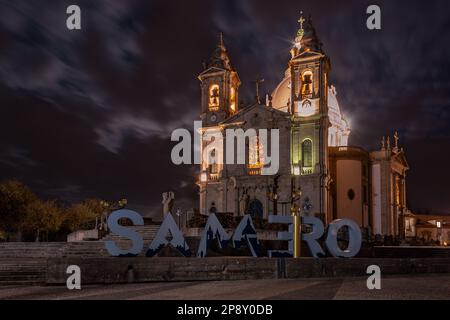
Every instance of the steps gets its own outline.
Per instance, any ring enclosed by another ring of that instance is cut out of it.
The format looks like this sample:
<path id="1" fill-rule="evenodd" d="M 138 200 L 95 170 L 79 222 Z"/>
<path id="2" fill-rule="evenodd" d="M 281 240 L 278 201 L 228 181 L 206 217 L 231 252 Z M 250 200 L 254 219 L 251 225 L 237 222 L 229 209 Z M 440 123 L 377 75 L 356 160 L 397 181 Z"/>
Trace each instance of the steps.
<path id="1" fill-rule="evenodd" d="M 32 258 L 34 259 L 26 258 L 0 258 L 0 285 L 19 284 L 42 284 L 46 282 L 47 260 L 42 258 Z"/>
<path id="2" fill-rule="evenodd" d="M 74 242 L 66 243 L 61 249 L 58 253 L 58 257 L 92 257 L 107 256 L 109 255 L 105 249 L 105 245 L 103 241 L 85 241 L 81 242 Z"/>
<path id="3" fill-rule="evenodd" d="M 127 239 L 114 234 L 110 234 L 99 241 L 59 242 L 51 242 L 47 243 L 41 242 L 18 242 L 0 243 L 0 285 L 19 284 L 41 284 L 46 282 L 47 258 L 68 258 L 108 257 L 110 256 L 105 247 L 105 241 L 112 240 L 116 242 L 118 246 L 124 249 L 131 247 L 131 241 Z M 144 247 L 141 255 L 145 255 L 146 249 L 155 236 L 160 226 L 158 225 L 149 225 L 145 226 L 134 226 L 129 228 L 140 233 L 144 241 Z"/>
<path id="4" fill-rule="evenodd" d="M 7 243 L 0 243 L 0 259 L 7 258 L 43 258 L 54 257 L 58 255 L 62 249 L 66 244 L 65 242 L 44 243 L 28 242 L 27 243 L 21 242 L 11 242 Z"/>

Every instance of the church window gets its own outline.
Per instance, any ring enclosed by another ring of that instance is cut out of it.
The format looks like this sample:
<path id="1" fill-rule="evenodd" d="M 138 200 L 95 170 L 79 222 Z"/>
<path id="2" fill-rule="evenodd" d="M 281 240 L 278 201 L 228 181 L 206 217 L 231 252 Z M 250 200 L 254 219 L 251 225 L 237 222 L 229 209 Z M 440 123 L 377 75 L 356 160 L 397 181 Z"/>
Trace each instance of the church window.
<path id="1" fill-rule="evenodd" d="M 220 91 L 219 86 L 220 85 L 214 84 L 210 86 L 209 91 L 209 108 L 211 111 L 215 111 L 219 109 L 220 103 L 219 99 L 220 97 Z"/>
<path id="2" fill-rule="evenodd" d="M 219 170 L 218 167 L 216 156 L 216 151 L 217 150 L 213 149 L 210 154 L 209 165 L 209 170 L 210 174 L 217 174 Z"/>
<path id="3" fill-rule="evenodd" d="M 400 180 L 397 176 L 395 179 L 395 204 L 398 206 L 400 206 L 401 202 L 400 187 Z"/>
<path id="4" fill-rule="evenodd" d="M 312 168 L 312 141 L 309 139 L 307 139 L 303 141 L 302 146 L 302 166 L 304 169 L 307 168 Z"/>
<path id="5" fill-rule="evenodd" d="M 259 136 L 254 136 L 250 138 L 249 145 L 249 150 L 248 167 L 253 169 L 262 168 L 264 164 L 264 153 L 263 146 L 259 139 Z"/>
<path id="6" fill-rule="evenodd" d="M 231 113 L 237 112 L 236 111 L 236 89 L 233 87 L 231 87 L 230 92 L 230 109 Z"/>
<path id="7" fill-rule="evenodd" d="M 305 71 L 302 75 L 302 85 L 301 92 L 302 96 L 311 96 L 313 92 L 313 75 L 311 71 Z"/>
<path id="8" fill-rule="evenodd" d="M 355 196 L 355 191 L 353 189 L 349 189 L 347 193 L 347 195 L 349 199 L 350 200 L 354 200 Z"/>

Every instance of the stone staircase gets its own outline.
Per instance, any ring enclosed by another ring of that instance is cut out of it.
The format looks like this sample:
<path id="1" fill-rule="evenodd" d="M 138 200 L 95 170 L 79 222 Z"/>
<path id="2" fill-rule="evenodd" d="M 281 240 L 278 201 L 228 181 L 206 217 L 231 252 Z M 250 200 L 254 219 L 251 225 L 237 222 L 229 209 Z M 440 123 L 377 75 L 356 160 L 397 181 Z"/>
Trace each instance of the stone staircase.
<path id="1" fill-rule="evenodd" d="M 9 259 L 22 258 L 45 258 L 58 256 L 64 247 L 68 243 L 62 242 L 51 242 L 47 243 L 37 242 L 7 242 L 5 243 L 0 243 L 0 259 L 4 259 L 11 258 Z"/>
<path id="2" fill-rule="evenodd" d="M 47 258 L 92 257 L 106 257 L 110 255 L 105 248 L 105 241 L 110 240 L 115 241 L 120 248 L 129 248 L 131 245 L 131 241 L 113 234 L 109 234 L 99 241 L 61 242 L 35 243 L 37 242 L 18 242 L 0 243 L 0 285 L 19 284 L 41 284 L 46 282 Z M 127 227 L 140 233 L 144 240 L 144 248 L 140 255 L 145 255 L 146 249 L 155 236 L 160 226 L 158 225 L 148 225 L 144 226 L 139 226 Z"/>
<path id="3" fill-rule="evenodd" d="M 20 284 L 24 284 L 28 285 L 33 284 L 41 284 L 45 283 L 46 279 L 47 265 L 47 260 L 42 258 L 0 258 L 0 285 Z"/>

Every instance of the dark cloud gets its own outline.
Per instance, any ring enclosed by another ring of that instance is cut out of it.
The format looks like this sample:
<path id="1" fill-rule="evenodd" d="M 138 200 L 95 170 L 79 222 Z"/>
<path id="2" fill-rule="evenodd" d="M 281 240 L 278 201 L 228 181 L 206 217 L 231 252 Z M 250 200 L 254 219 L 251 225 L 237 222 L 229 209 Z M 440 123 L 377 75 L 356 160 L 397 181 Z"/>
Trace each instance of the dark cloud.
<path id="1" fill-rule="evenodd" d="M 170 132 L 179 127 L 191 129 L 200 109 L 199 85 L 196 76 L 216 45 L 218 31 L 224 31 L 227 48 L 243 82 L 241 97 L 250 102 L 254 95 L 252 81 L 259 74 L 265 78 L 264 90 L 270 92 L 282 78 L 289 56 L 290 43 L 295 33 L 300 10 L 312 15 L 318 33 L 333 64 L 331 80 L 336 86 L 341 107 L 353 126 L 350 143 L 371 150 L 378 147 L 380 137 L 399 129 L 411 168 L 408 187 L 410 206 L 415 210 L 450 211 L 450 205 L 442 195 L 450 191 L 445 182 L 449 175 L 450 111 L 450 24 L 447 1 L 379 1 L 382 11 L 382 31 L 368 31 L 365 25 L 367 1 L 325 1 L 303 2 L 284 0 L 270 1 L 242 0 L 212 1 L 105 1 L 76 1 L 82 10 L 83 31 L 78 32 L 65 29 L 66 9 L 73 1 L 23 1 L 0 2 L 0 116 L 3 121 L 0 130 L 0 178 L 20 178 L 44 195 L 74 201 L 89 197 L 115 199 L 127 197 L 133 207 L 147 214 L 159 215 L 162 191 L 174 190 L 180 206 L 187 208 L 196 206 L 195 167 L 177 167 L 170 163 Z"/>

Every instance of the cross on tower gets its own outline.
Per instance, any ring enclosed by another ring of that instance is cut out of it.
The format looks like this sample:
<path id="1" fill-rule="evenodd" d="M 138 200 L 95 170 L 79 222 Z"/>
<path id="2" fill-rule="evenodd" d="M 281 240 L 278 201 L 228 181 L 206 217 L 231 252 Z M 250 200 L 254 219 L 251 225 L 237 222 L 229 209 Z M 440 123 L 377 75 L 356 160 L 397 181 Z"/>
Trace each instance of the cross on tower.
<path id="1" fill-rule="evenodd" d="M 305 19 L 303 17 L 303 12 L 302 10 L 300 14 L 301 14 L 299 21 L 298 19 L 298 21 L 300 24 L 300 29 L 303 29 L 303 24 L 305 21 Z"/>
<path id="2" fill-rule="evenodd" d="M 224 47 L 223 32 L 220 32 L 220 46 L 223 47 Z"/>
<path id="3" fill-rule="evenodd" d="M 260 94 L 259 96 L 260 88 L 260 84 L 264 82 L 264 79 L 259 76 L 253 81 L 255 83 L 256 87 L 256 99 L 257 103 L 260 103 Z"/>
<path id="4" fill-rule="evenodd" d="M 397 151 L 398 149 L 399 135 L 397 131 L 395 131 L 394 138 L 395 141 L 394 146 L 394 147 Z"/>

